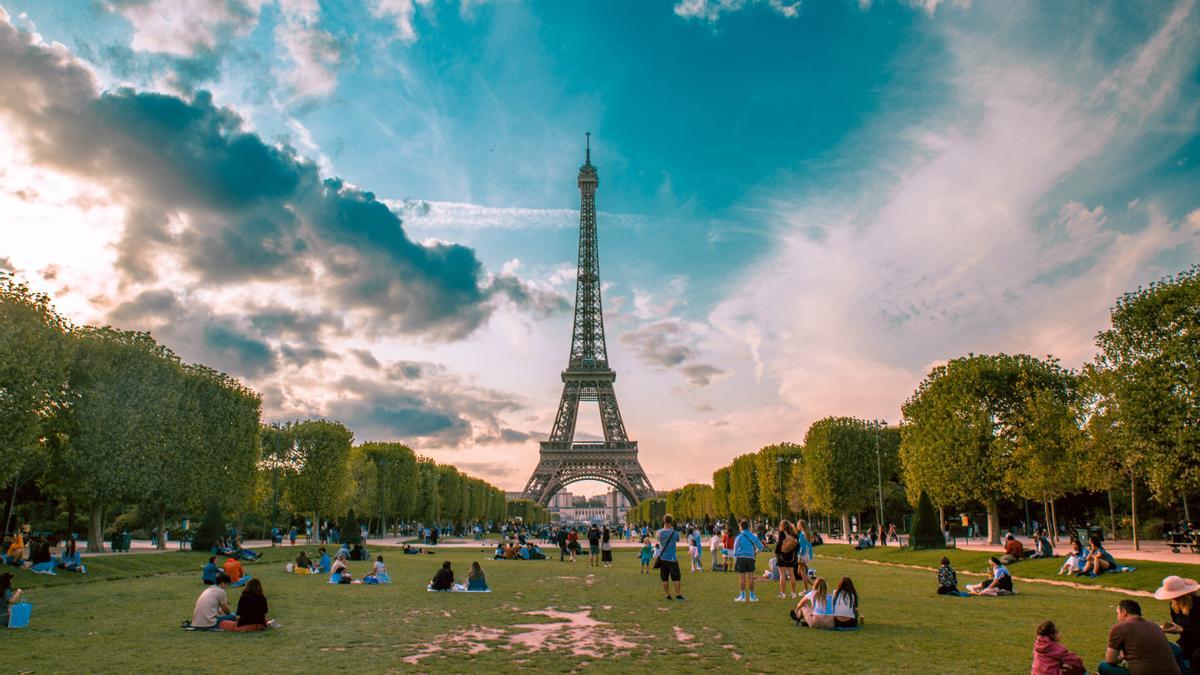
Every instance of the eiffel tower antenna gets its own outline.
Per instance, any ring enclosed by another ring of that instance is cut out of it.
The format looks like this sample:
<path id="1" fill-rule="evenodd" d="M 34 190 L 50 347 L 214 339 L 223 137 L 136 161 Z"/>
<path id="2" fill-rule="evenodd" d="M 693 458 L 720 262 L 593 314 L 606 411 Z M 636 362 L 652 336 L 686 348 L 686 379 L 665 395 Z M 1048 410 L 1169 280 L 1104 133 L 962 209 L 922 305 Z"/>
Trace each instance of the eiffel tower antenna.
<path id="1" fill-rule="evenodd" d="M 633 505 L 656 494 L 638 460 L 637 442 L 629 440 L 618 406 L 613 385 L 617 376 L 608 363 L 602 310 L 595 203 L 595 195 L 599 182 L 597 169 L 590 163 L 590 132 L 586 132 L 585 163 L 580 167 L 578 181 L 581 197 L 576 297 L 572 336 L 567 368 L 562 372 L 563 392 L 549 439 L 540 443 L 539 463 L 525 488 L 525 496 L 547 506 L 551 498 L 569 484 L 585 480 L 604 482 L 620 491 Z M 598 403 L 604 436 L 604 441 L 575 441 L 578 406 L 581 401 Z"/>

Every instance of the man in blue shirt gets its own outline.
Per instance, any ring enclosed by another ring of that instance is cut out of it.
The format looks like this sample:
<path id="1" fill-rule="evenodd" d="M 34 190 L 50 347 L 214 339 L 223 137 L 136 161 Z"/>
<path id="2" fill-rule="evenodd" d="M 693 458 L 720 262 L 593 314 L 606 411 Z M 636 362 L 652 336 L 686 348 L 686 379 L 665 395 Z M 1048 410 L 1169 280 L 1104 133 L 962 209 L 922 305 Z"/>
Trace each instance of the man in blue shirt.
<path id="1" fill-rule="evenodd" d="M 675 593 L 674 599 L 679 600 L 685 599 L 681 592 L 681 575 L 676 552 L 676 546 L 679 540 L 679 533 L 674 528 L 673 517 L 668 513 L 663 519 L 664 526 L 657 533 L 660 550 L 659 558 L 657 563 L 664 592 L 668 600 L 672 599 L 669 581 L 674 581 Z"/>
<path id="2" fill-rule="evenodd" d="M 735 564 L 735 570 L 739 575 L 739 583 L 740 593 L 734 602 L 759 601 L 754 591 L 756 553 L 765 548 L 760 539 L 750 530 L 750 526 L 748 520 L 741 520 L 739 524 L 741 531 L 735 540 L 734 548 Z M 747 589 L 750 593 L 747 599 Z"/>

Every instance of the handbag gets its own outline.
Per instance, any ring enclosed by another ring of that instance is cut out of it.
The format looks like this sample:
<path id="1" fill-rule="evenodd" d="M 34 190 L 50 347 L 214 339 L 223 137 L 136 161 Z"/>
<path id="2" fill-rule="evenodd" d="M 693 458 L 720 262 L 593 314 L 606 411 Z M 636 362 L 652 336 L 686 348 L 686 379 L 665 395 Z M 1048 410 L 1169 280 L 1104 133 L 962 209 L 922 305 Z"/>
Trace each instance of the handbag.
<path id="1" fill-rule="evenodd" d="M 662 561 L 661 561 L 660 557 L 667 545 L 664 545 L 659 548 L 653 555 L 654 561 L 652 565 L 652 569 L 660 569 Z M 668 545 L 674 545 L 678 535 L 678 531 L 673 531 L 672 537 L 668 539 L 667 544 Z"/>
<path id="2" fill-rule="evenodd" d="M 784 553 L 789 553 L 795 550 L 798 545 L 798 539 L 789 534 L 788 533 L 780 546 L 780 551 Z"/>

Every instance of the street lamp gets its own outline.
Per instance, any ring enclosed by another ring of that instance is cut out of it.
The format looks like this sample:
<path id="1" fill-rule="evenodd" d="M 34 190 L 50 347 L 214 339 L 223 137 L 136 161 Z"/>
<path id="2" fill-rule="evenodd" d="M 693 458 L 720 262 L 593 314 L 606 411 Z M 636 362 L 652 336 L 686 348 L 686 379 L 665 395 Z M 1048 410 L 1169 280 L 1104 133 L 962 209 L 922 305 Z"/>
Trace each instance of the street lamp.
<path id="1" fill-rule="evenodd" d="M 273 431 L 272 435 L 273 441 L 272 443 L 274 452 L 272 457 L 273 473 L 273 502 L 271 523 L 272 529 L 278 526 L 278 492 L 279 470 L 279 448 L 280 424 L 276 422 L 270 425 Z M 271 546 L 275 547 L 275 535 L 272 531 L 271 542 Z"/>
<path id="2" fill-rule="evenodd" d="M 882 490 L 881 456 L 880 441 L 880 427 L 886 425 L 886 421 L 880 420 L 874 420 L 870 423 L 875 432 L 875 449 L 877 461 L 878 510 L 879 525 L 881 538 L 886 536 L 883 529 L 884 517 L 883 509 Z"/>

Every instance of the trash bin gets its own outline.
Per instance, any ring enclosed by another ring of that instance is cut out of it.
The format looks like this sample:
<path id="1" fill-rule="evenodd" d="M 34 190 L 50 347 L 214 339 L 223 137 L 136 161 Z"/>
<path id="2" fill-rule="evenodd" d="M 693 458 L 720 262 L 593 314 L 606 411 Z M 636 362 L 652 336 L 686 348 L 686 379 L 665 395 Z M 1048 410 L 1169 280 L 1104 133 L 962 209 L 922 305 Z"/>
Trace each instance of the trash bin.
<path id="1" fill-rule="evenodd" d="M 132 536 L 126 533 L 117 533 L 113 535 L 111 542 L 111 548 L 113 552 L 129 552 L 131 543 Z"/>
<path id="2" fill-rule="evenodd" d="M 1096 537 L 1099 541 L 1104 542 L 1104 532 L 1102 526 L 1089 526 L 1089 533 L 1092 537 Z"/>

